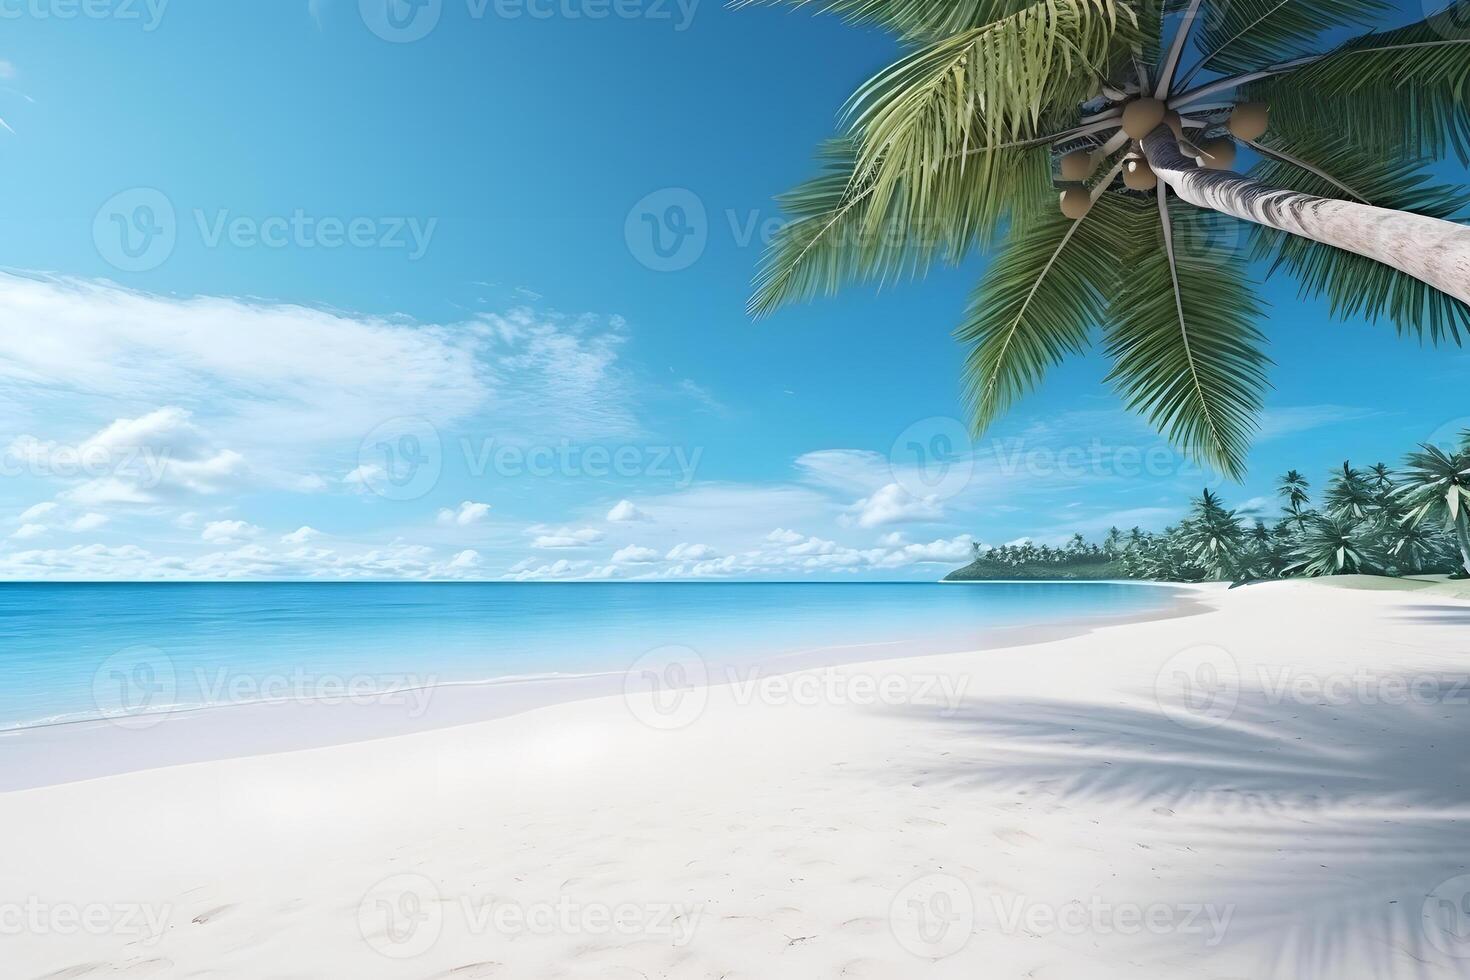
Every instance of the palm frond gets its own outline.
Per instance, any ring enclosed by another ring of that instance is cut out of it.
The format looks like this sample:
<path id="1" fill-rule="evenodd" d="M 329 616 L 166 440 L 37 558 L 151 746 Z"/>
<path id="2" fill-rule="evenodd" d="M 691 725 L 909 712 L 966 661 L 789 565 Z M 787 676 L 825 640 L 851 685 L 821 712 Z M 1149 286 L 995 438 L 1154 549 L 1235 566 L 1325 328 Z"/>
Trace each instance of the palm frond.
<path id="1" fill-rule="evenodd" d="M 1470 333 L 1470 306 L 1412 276 L 1368 258 L 1263 226 L 1252 226 L 1252 260 L 1271 259 L 1273 271 L 1282 267 L 1300 281 L 1302 295 L 1326 295 L 1335 316 L 1391 319 L 1400 334 L 1413 333 L 1436 342 L 1448 337 L 1459 343 L 1462 330 Z M 1460 213 L 1470 193 L 1462 186 L 1434 183 L 1419 161 L 1356 147 L 1340 134 L 1318 131 L 1271 134 L 1261 146 L 1318 168 L 1336 180 L 1314 173 L 1286 159 L 1265 158 L 1252 169 L 1252 175 L 1267 184 L 1325 197 L 1353 197 L 1376 206 L 1451 220 Z"/>
<path id="2" fill-rule="evenodd" d="M 1014 234 L 990 264 L 955 335 L 971 348 L 965 368 L 965 387 L 975 430 L 980 433 L 1041 380 L 1047 370 L 1068 355 L 1084 351 L 1092 327 L 1101 325 L 1119 284 L 1116 249 L 1139 221 L 1140 205 L 1129 199 L 1110 194 L 1099 199 L 1086 216 L 1074 222 L 1052 211 L 1026 232 Z"/>
<path id="3" fill-rule="evenodd" d="M 1110 310 L 1106 346 L 1116 365 L 1107 379 L 1118 387 L 1130 409 L 1142 413 L 1184 451 L 1238 479 L 1243 473 L 1247 449 L 1262 403 L 1267 359 L 1261 349 L 1265 340 L 1253 322 L 1262 310 L 1247 280 L 1244 259 L 1228 247 L 1180 248 L 1180 238 L 1187 242 L 1219 242 L 1225 216 L 1169 202 L 1161 182 L 1157 219 L 1137 228 L 1129 240 L 1119 242 L 1123 280 Z"/>
<path id="4" fill-rule="evenodd" d="M 997 151 L 1005 162 L 993 175 L 972 168 L 968 178 L 957 174 L 955 181 L 962 184 L 952 210 L 935 210 L 926 224 L 915 224 L 893 210 L 881 215 L 874 206 L 872 174 L 858 175 L 856 141 L 849 136 L 830 140 L 820 151 L 821 174 L 777 199 L 790 220 L 780 228 L 765 251 L 747 309 L 754 317 L 766 316 L 783 305 L 833 293 L 853 282 L 889 283 L 923 275 L 934 261 L 958 261 L 1007 216 L 1042 213 L 1052 205 L 1050 149 L 1044 142 Z M 948 161 L 945 167 L 959 167 L 958 161 Z M 1025 222 L 1010 218 L 1018 228 Z"/>
<path id="5" fill-rule="evenodd" d="M 1296 70 L 1247 85 L 1248 97 L 1271 104 L 1274 130 L 1291 134 L 1322 129 L 1335 130 L 1358 146 L 1417 157 L 1438 157 L 1452 150 L 1463 163 L 1470 162 L 1470 0 L 1456 0 L 1449 7 L 1421 21 L 1397 29 L 1367 34 L 1346 42 L 1326 56 Z"/>
<path id="6" fill-rule="evenodd" d="M 1382 0 L 1230 0 L 1212 5 L 1199 30 L 1197 46 L 1203 54 L 1191 76 L 1203 67 L 1219 73 L 1242 72 L 1283 61 L 1308 52 L 1326 29 L 1347 25 L 1370 26 L 1393 8 Z"/>
<path id="7" fill-rule="evenodd" d="M 870 221 L 896 220 L 921 227 L 963 205 L 966 191 L 1001 178 L 1007 155 L 990 149 L 1042 136 L 1053 117 L 1077 114 L 1077 105 L 1098 89 L 1098 72 L 1130 50 L 1137 33 L 1131 10 L 1124 0 L 1043 0 L 985 27 L 956 34 L 915 51 L 865 83 L 850 101 L 846 115 L 859 146 L 854 172 L 872 176 Z"/>

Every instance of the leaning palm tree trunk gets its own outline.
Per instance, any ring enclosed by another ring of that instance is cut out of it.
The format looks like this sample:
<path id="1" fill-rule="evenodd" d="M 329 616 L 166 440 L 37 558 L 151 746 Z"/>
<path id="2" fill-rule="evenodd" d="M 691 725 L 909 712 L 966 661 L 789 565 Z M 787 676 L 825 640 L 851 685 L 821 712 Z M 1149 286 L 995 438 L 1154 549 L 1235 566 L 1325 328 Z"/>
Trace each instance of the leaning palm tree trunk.
<path id="1" fill-rule="evenodd" d="M 1417 278 L 1462 301 L 1470 304 L 1470 228 L 1446 220 L 1275 188 L 1234 172 L 1204 169 L 1181 153 L 1174 133 L 1162 124 L 1141 142 L 1151 169 L 1181 198 L 1196 206 L 1216 211 L 1368 257 Z"/>

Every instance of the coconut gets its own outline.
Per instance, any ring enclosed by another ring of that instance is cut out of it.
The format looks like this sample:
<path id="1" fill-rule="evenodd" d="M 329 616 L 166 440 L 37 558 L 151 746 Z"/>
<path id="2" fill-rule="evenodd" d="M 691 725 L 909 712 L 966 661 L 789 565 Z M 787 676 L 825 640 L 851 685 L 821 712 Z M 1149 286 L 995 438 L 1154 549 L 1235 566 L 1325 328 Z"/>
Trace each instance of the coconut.
<path id="1" fill-rule="evenodd" d="M 1086 150 L 1077 150 L 1062 156 L 1060 166 L 1062 179 L 1068 181 L 1082 181 L 1091 175 L 1094 169 L 1092 154 Z"/>
<path id="2" fill-rule="evenodd" d="M 1173 110 L 1168 110 L 1164 116 L 1163 122 L 1168 126 L 1175 136 L 1176 140 L 1182 137 L 1183 133 L 1182 119 L 1179 113 Z"/>
<path id="3" fill-rule="evenodd" d="M 1234 142 L 1228 138 L 1219 138 L 1206 141 L 1200 148 L 1206 155 L 1199 159 L 1200 165 L 1209 169 L 1220 170 L 1229 170 L 1234 165 L 1236 154 L 1236 148 Z"/>
<path id="4" fill-rule="evenodd" d="M 1263 103 L 1255 102 L 1239 103 L 1233 108 L 1227 124 L 1231 133 L 1242 140 L 1255 140 L 1264 135 L 1268 127 L 1268 107 Z"/>
<path id="5" fill-rule="evenodd" d="M 1090 209 L 1092 202 L 1090 193 L 1084 188 L 1077 187 L 1064 190 L 1060 196 L 1060 205 L 1063 215 L 1072 220 L 1078 220 L 1085 216 Z"/>
<path id="6" fill-rule="evenodd" d="M 1166 110 L 1165 104 L 1160 100 L 1149 98 L 1141 98 L 1127 104 L 1124 110 L 1122 118 L 1123 129 L 1130 138 L 1141 139 L 1163 122 Z"/>
<path id="7" fill-rule="evenodd" d="M 1125 161 L 1123 176 L 1125 185 L 1130 189 L 1138 191 L 1150 191 L 1156 189 L 1158 181 L 1157 176 L 1145 158 L 1140 155 L 1130 155 Z"/>

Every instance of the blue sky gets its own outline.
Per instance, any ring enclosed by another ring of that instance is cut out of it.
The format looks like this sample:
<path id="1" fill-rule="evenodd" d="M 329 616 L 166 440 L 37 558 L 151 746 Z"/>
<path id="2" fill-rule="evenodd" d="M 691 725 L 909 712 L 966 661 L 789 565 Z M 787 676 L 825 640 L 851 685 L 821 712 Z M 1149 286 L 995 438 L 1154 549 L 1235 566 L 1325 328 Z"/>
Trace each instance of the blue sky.
<path id="1" fill-rule="evenodd" d="M 1285 280 L 1266 282 L 1274 387 L 1243 486 L 1200 472 L 1118 406 L 1100 356 L 1077 359 L 976 444 L 964 437 L 958 379 L 963 353 L 950 335 L 984 259 L 878 293 L 863 288 L 753 324 L 743 313 L 749 279 L 779 214 L 770 198 L 810 174 L 813 148 L 833 131 L 844 97 L 898 51 L 891 39 L 799 10 L 723 7 L 709 0 L 441 0 L 395 26 L 377 0 L 234 2 L 10 0 L 0 5 L 0 165 L 8 192 L 0 244 L 0 577 L 938 578 L 978 541 L 1049 540 L 1117 525 L 1161 528 L 1208 481 L 1235 503 L 1263 500 L 1287 466 L 1320 480 L 1342 459 L 1394 461 L 1415 443 L 1466 424 L 1464 351 L 1424 348 L 1384 325 L 1333 321 Z"/>

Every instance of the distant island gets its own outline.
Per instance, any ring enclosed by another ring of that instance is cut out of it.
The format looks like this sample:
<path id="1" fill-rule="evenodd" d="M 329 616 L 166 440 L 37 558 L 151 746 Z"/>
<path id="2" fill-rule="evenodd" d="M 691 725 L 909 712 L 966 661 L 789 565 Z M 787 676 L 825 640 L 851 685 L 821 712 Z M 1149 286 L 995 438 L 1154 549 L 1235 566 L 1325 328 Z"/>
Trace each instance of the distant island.
<path id="1" fill-rule="evenodd" d="M 1029 543 L 988 549 L 976 544 L 974 560 L 970 564 L 946 574 L 944 581 L 1067 580 L 1101 580 L 1129 578 L 1117 556 L 1098 545 L 1085 542 L 1081 535 L 1076 535 L 1068 547 L 1033 546 Z"/>
<path id="2" fill-rule="evenodd" d="M 1282 507 L 1273 519 L 1228 509 L 1209 488 L 1191 502 L 1187 517 L 1160 533 L 1112 528 L 1101 543 L 1090 542 L 1080 533 L 1063 546 L 1037 545 L 1028 539 L 992 548 L 976 543 L 972 563 L 945 576 L 944 581 L 1131 579 L 1180 582 L 1224 581 L 1237 582 L 1336 575 L 1448 575 L 1454 578 L 1470 577 L 1470 432 L 1465 432 L 1457 451 L 1427 445 L 1408 455 L 1398 472 L 1381 463 L 1362 471 L 1345 462 L 1330 476 L 1320 509 L 1313 507 L 1307 479 L 1294 469 L 1282 477 L 1278 489 Z"/>

